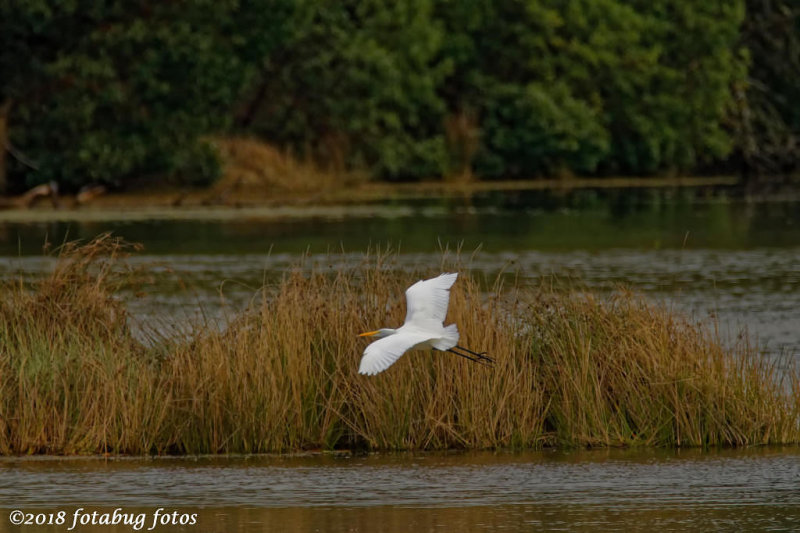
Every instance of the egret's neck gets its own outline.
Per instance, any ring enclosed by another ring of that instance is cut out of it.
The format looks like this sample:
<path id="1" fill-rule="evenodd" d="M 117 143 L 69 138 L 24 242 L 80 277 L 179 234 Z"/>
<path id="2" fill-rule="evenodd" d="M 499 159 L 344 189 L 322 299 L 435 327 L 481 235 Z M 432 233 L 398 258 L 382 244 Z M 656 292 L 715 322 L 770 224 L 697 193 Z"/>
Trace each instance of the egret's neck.
<path id="1" fill-rule="evenodd" d="M 394 334 L 398 331 L 396 329 L 386 328 L 382 328 L 378 330 L 378 333 L 373 336 L 377 339 L 386 337 Z"/>

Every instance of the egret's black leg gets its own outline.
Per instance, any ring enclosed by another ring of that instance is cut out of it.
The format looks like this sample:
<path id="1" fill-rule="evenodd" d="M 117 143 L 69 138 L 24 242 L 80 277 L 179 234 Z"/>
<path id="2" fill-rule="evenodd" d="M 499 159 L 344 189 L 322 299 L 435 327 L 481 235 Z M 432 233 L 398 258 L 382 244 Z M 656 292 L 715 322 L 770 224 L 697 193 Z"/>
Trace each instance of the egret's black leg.
<path id="1" fill-rule="evenodd" d="M 482 362 L 480 359 L 474 358 L 466 354 L 458 352 L 454 350 L 450 349 L 445 350 L 441 350 L 434 348 L 432 349 L 435 351 L 445 351 L 453 353 L 459 356 L 474 362 L 481 364 Z"/>
<path id="2" fill-rule="evenodd" d="M 481 358 L 473 357 L 465 353 L 463 353 L 451 348 L 447 350 L 447 351 L 455 354 L 475 362 L 481 364 L 490 364 L 483 358 Z"/>
<path id="3" fill-rule="evenodd" d="M 494 359 L 487 356 L 487 352 L 475 352 L 467 348 L 457 345 L 453 348 L 459 349 L 465 352 L 482 360 L 485 360 L 491 363 L 494 363 Z"/>
<path id="4" fill-rule="evenodd" d="M 453 353 L 462 357 L 469 360 L 480 363 L 480 360 L 472 357 L 468 355 L 457 352 L 450 349 L 449 349 L 445 351 L 447 351 Z"/>
<path id="5" fill-rule="evenodd" d="M 490 364 L 490 365 L 494 363 L 494 359 L 483 354 L 484 353 L 477 354 L 479 353 L 471 352 L 475 355 L 470 355 L 468 356 L 473 357 L 482 363 Z M 458 352 L 464 355 L 469 355 L 462 352 Z M 455 351 L 455 348 L 452 350 Z"/>

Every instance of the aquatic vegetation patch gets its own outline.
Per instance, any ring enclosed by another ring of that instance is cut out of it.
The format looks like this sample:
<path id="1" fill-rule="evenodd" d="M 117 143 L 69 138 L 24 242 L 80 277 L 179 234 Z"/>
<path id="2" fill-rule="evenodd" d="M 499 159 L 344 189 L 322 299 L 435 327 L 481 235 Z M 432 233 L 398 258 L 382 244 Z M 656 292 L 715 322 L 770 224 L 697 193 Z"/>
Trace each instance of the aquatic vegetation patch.
<path id="1" fill-rule="evenodd" d="M 497 362 L 491 369 L 442 352 L 409 352 L 387 371 L 371 378 L 356 373 L 365 342 L 356 335 L 379 325 L 401 324 L 405 316 L 404 290 L 411 282 L 436 272 L 409 273 L 394 267 L 392 255 L 368 252 L 358 268 L 288 272 L 279 283 L 265 285 L 248 309 L 234 316 L 223 329 L 205 328 L 191 338 L 155 338 L 145 344 L 133 334 L 118 289 L 136 275 L 124 266 L 129 246 L 106 235 L 84 246 L 67 245 L 50 275 L 36 282 L 10 281 L 0 291 L 0 454 L 167 453 L 248 453 L 340 448 L 359 449 L 534 448 L 550 446 L 728 446 L 800 442 L 800 380 L 796 371 L 764 358 L 746 338 L 729 348 L 706 326 L 696 324 L 679 313 L 622 290 L 610 298 L 587 293 L 480 280 L 463 271 L 453 289 L 448 321 L 457 323 L 464 343 L 491 353 Z"/>

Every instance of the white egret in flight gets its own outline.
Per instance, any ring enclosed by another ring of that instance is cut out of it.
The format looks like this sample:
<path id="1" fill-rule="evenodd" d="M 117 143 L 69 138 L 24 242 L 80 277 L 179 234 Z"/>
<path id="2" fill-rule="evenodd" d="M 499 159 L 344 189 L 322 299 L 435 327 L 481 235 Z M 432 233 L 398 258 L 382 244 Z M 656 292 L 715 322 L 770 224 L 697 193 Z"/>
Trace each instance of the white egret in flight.
<path id="1" fill-rule="evenodd" d="M 456 280 L 458 273 L 447 273 L 431 279 L 419 281 L 406 290 L 407 312 L 405 323 L 398 329 L 385 328 L 360 334 L 361 337 L 375 337 L 379 339 L 366 347 L 360 363 L 359 373 L 373 375 L 385 370 L 403 355 L 407 350 L 418 348 L 431 348 L 443 351 L 448 351 L 476 362 L 490 364 L 494 362 L 485 352 L 479 353 L 457 345 L 459 338 L 458 327 L 454 324 L 445 327 L 443 323 L 445 319 L 449 302 L 449 290 Z"/>

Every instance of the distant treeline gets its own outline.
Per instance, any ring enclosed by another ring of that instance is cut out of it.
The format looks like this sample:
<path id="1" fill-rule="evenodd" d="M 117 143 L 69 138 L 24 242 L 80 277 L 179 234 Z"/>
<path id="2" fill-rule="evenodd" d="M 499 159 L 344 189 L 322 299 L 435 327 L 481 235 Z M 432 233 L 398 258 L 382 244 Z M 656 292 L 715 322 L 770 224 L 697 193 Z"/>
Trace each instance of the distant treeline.
<path id="1" fill-rule="evenodd" d="M 797 170 L 800 159 L 800 8 L 798 0 L 269 0 L 0 0 L 0 192 L 14 192 L 52 179 L 68 189 L 95 182 L 122 185 L 144 178 L 201 184 L 216 178 L 221 168 L 208 139 L 232 134 L 256 136 L 298 157 L 335 170 L 364 169 L 380 179 L 402 180 L 469 174 L 485 178 L 527 178 L 545 175 L 646 175 L 680 173 L 780 174 Z"/>

